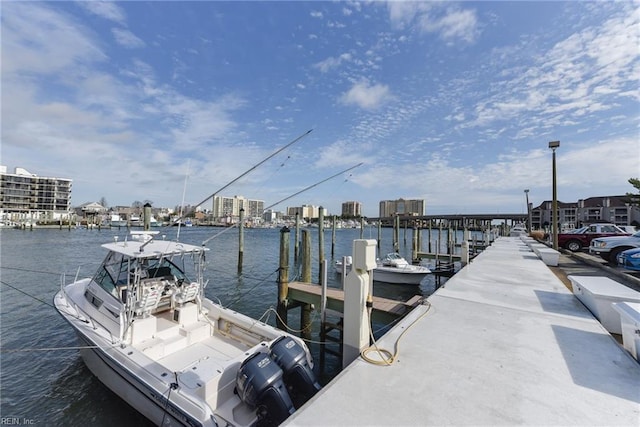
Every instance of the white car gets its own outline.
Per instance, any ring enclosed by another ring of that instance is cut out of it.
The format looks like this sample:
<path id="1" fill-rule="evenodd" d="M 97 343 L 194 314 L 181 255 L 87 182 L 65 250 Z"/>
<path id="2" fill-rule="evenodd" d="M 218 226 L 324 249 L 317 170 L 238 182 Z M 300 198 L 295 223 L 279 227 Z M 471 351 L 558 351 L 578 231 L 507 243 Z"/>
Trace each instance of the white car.
<path id="1" fill-rule="evenodd" d="M 604 237 L 593 239 L 589 247 L 589 252 L 600 255 L 605 260 L 615 265 L 618 254 L 626 250 L 640 247 L 640 232 L 637 232 L 630 236 L 620 236 Z"/>

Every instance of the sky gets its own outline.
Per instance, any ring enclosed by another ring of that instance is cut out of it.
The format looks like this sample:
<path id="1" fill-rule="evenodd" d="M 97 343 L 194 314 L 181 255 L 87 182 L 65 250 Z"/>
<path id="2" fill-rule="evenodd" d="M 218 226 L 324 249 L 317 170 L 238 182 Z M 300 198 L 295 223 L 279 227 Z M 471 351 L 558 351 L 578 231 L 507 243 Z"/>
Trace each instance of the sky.
<path id="1" fill-rule="evenodd" d="M 526 213 L 526 188 L 533 207 L 552 198 L 552 155 L 547 143 L 560 140 L 556 153 L 558 199 L 564 202 L 636 191 L 627 180 L 640 176 L 640 3 L 628 1 L 436 2 L 220 1 L 38 2 L 1 1 L 1 162 L 11 174 L 16 166 L 40 176 L 72 178 L 72 206 L 105 198 L 109 207 L 150 200 L 157 207 L 196 205 L 256 165 L 261 164 L 218 194 L 262 200 L 276 211 L 305 204 L 325 207 L 330 214 L 339 214 L 343 201 L 360 201 L 365 216 L 377 217 L 380 200 L 425 199 L 426 214 L 493 213 Z M 270 158 L 301 135 L 305 136 Z"/>

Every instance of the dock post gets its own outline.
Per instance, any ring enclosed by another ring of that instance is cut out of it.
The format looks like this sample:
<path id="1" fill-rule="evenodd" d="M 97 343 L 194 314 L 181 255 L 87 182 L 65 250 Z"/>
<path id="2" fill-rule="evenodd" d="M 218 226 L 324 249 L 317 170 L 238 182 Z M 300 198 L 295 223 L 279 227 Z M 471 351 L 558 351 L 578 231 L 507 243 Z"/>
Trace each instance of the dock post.
<path id="1" fill-rule="evenodd" d="M 334 215 L 332 218 L 332 234 L 331 251 L 332 259 L 335 253 L 336 235 L 337 220 L 337 217 Z"/>
<path id="2" fill-rule="evenodd" d="M 300 230 L 300 221 L 299 212 L 296 212 L 295 217 L 295 228 L 294 255 L 294 263 L 296 266 L 299 258 L 299 254 L 300 246 L 299 248 Z"/>
<path id="3" fill-rule="evenodd" d="M 399 252 L 399 232 L 400 220 L 399 215 L 394 216 L 393 235 L 393 244 L 394 252 Z"/>
<path id="4" fill-rule="evenodd" d="M 381 233 L 381 223 L 382 223 L 381 219 L 379 219 L 377 225 L 377 246 L 378 250 L 380 249 L 381 241 L 382 240 Z"/>
<path id="5" fill-rule="evenodd" d="M 324 209 L 321 205 L 319 208 L 318 229 L 319 233 L 318 240 L 319 247 L 318 258 L 319 266 L 318 264 L 319 274 L 319 278 L 318 283 L 322 283 L 323 277 L 322 267 L 322 263 L 325 258 L 324 251 Z"/>
<path id="6" fill-rule="evenodd" d="M 418 250 L 417 241 L 418 240 L 417 235 L 417 230 L 414 226 L 412 234 L 412 261 L 414 262 L 418 260 L 417 254 Z"/>
<path id="7" fill-rule="evenodd" d="M 369 345 L 370 327 L 368 308 L 371 301 L 372 270 L 376 267 L 375 252 L 375 240 L 361 240 L 353 240 L 353 259 L 351 271 L 347 275 L 344 281 L 344 340 L 342 364 L 343 368 L 359 357 L 361 351 Z"/>
<path id="8" fill-rule="evenodd" d="M 239 212 L 239 238 L 238 261 L 237 270 L 240 275 L 242 273 L 243 263 L 244 241 L 244 210 L 242 207 Z"/>
<path id="9" fill-rule="evenodd" d="M 301 255 L 301 262 L 302 266 L 301 275 L 301 281 L 307 283 L 311 283 L 311 237 L 309 231 L 305 229 L 306 230 L 302 230 Z"/>
<path id="10" fill-rule="evenodd" d="M 308 230 L 302 230 L 301 253 L 301 262 L 302 266 L 301 275 L 301 281 L 307 283 L 311 283 L 311 237 Z M 301 306 L 300 325 L 301 336 L 305 339 L 311 339 L 311 314 L 312 308 L 311 304 L 304 304 Z"/>
<path id="11" fill-rule="evenodd" d="M 289 228 L 285 226 L 280 231 L 280 249 L 279 272 L 278 282 L 277 325 L 279 329 L 285 330 L 288 322 L 288 303 L 287 299 L 288 295 L 289 256 L 290 236 L 290 232 Z"/>
<path id="12" fill-rule="evenodd" d="M 469 262 L 469 244 L 467 240 L 465 240 L 461 242 L 461 265 L 464 266 L 468 264 Z"/>
<path id="13" fill-rule="evenodd" d="M 365 224 L 364 223 L 364 217 L 361 216 L 360 219 L 360 239 L 363 239 L 364 233 Z"/>
<path id="14" fill-rule="evenodd" d="M 432 253 L 432 245 L 431 241 L 432 237 L 431 235 L 432 227 L 432 221 L 430 218 L 428 228 L 428 247 L 427 251 L 428 253 Z"/>

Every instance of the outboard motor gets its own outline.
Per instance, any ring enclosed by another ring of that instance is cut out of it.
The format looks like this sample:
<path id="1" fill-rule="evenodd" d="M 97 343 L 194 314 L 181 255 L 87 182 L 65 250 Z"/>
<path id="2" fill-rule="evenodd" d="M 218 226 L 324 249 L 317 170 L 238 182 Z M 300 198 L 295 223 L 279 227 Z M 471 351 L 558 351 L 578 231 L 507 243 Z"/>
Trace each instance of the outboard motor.
<path id="1" fill-rule="evenodd" d="M 270 356 L 278 365 L 282 369 L 284 382 L 296 408 L 300 408 L 303 404 L 317 393 L 321 388 L 308 362 L 306 350 L 292 338 L 287 336 L 282 336 L 272 343 L 270 350 Z"/>
<path id="2" fill-rule="evenodd" d="M 245 360 L 239 368 L 236 380 L 236 389 L 241 400 L 251 407 L 258 409 L 259 424 L 266 425 L 278 425 L 295 412 L 294 406 L 282 380 L 283 372 L 267 353 L 257 352 Z"/>

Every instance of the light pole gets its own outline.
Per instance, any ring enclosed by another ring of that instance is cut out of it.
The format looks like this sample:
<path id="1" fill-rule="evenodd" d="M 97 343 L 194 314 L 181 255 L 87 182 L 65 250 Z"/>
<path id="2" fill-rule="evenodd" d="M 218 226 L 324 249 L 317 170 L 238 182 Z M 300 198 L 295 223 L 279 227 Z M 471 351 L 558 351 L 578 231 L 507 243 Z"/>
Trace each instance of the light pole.
<path id="1" fill-rule="evenodd" d="M 552 190 L 553 194 L 552 203 L 552 225 L 553 245 L 553 249 L 558 250 L 558 219 L 557 192 L 556 169 L 556 150 L 560 145 L 560 141 L 549 141 L 549 146 L 552 150 Z"/>
<path id="2" fill-rule="evenodd" d="M 532 221 L 531 212 L 528 195 L 529 193 L 529 189 L 526 189 L 524 190 L 526 198 L 527 214 L 528 227 L 527 227 L 530 233 L 532 230 Z"/>

